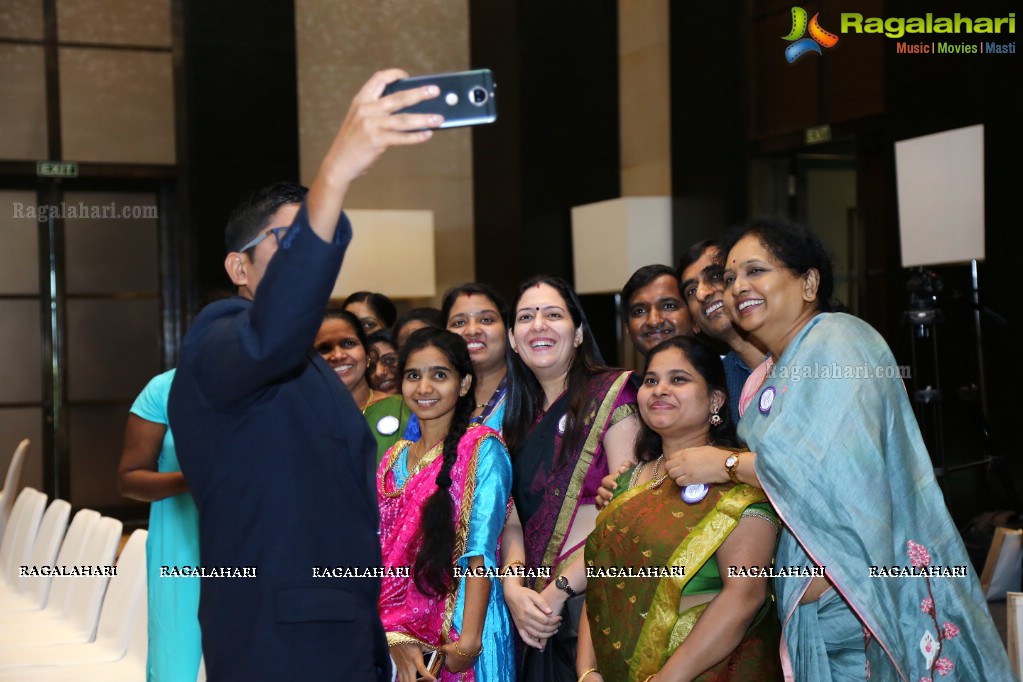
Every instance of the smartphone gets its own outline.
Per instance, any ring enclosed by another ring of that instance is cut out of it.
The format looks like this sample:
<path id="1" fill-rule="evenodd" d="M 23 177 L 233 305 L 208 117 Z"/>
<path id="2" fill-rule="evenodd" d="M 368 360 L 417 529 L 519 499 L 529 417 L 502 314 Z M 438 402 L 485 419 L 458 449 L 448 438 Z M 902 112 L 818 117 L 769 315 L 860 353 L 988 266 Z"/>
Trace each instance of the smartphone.
<path id="1" fill-rule="evenodd" d="M 435 649 L 423 650 L 424 663 L 428 671 L 436 678 L 439 674 L 444 661 L 444 655 Z M 416 678 L 417 682 L 425 680 L 421 675 L 417 674 Z"/>
<path id="2" fill-rule="evenodd" d="M 430 99 L 400 110 L 395 113 L 412 113 L 441 114 L 445 119 L 439 128 L 447 128 L 485 124 L 495 122 L 497 115 L 495 88 L 492 72 L 488 69 L 411 77 L 395 81 L 387 85 L 383 91 L 385 96 L 395 92 L 433 84 L 439 87 L 440 93 L 436 98 Z"/>

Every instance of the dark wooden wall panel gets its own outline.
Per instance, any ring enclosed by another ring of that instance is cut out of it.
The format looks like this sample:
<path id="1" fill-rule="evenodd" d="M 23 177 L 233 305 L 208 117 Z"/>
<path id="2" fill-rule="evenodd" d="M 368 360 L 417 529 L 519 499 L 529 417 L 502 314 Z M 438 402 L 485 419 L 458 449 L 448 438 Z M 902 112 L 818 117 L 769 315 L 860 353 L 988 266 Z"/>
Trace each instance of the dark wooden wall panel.
<path id="1" fill-rule="evenodd" d="M 181 82 L 185 104 L 183 120 L 179 122 L 179 133 L 185 137 L 179 148 L 183 177 L 181 198 L 193 244 L 192 305 L 209 289 L 229 285 L 223 266 L 224 255 L 223 230 L 231 210 L 245 194 L 277 180 L 299 180 L 298 114 L 294 3 L 290 0 L 271 3 L 234 0 L 214 3 L 183 0 L 183 58 Z"/>
<path id="2" fill-rule="evenodd" d="M 499 119 L 496 124 L 478 129 L 474 135 L 474 186 L 477 278 L 510 293 L 524 278 L 541 272 L 572 279 L 570 207 L 616 197 L 620 194 L 620 170 L 618 96 L 617 5 L 613 0 L 601 0 L 584 4 L 539 2 L 495 3 L 489 0 L 470 1 L 471 41 L 470 60 L 474 67 L 492 67 L 498 87 Z"/>

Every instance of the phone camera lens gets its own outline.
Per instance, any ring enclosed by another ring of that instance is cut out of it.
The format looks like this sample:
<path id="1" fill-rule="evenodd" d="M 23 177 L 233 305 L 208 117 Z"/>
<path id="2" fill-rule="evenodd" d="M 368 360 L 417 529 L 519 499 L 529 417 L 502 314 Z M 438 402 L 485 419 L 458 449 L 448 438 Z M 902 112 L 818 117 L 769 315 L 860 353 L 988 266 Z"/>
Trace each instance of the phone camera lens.
<path id="1" fill-rule="evenodd" d="M 481 106 L 486 103 L 489 98 L 489 94 L 486 89 L 480 86 L 475 86 L 470 90 L 469 99 L 474 105 Z"/>

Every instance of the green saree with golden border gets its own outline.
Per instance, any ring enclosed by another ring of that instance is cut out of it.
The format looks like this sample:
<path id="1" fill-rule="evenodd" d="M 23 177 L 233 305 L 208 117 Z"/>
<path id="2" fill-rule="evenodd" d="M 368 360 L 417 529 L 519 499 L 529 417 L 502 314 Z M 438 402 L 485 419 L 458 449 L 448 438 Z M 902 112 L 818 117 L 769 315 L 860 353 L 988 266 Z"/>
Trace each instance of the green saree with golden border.
<path id="1" fill-rule="evenodd" d="M 669 479 L 654 488 L 651 482 L 619 494 L 599 516 L 585 547 L 586 566 L 592 573 L 587 586 L 586 601 L 591 634 L 599 668 L 605 680 L 642 682 L 649 676 L 657 673 L 689 634 L 708 604 L 702 604 L 679 613 L 679 606 L 683 591 L 704 564 L 709 560 L 736 526 L 748 506 L 767 500 L 762 491 L 747 485 L 712 485 L 706 499 L 691 505 L 681 499 L 679 487 Z M 771 598 L 758 611 L 739 646 L 724 660 L 695 678 L 701 682 L 735 680 L 782 680 L 779 656 L 779 626 Z M 658 577 L 618 577 L 610 574 L 624 570 L 657 574 Z"/>

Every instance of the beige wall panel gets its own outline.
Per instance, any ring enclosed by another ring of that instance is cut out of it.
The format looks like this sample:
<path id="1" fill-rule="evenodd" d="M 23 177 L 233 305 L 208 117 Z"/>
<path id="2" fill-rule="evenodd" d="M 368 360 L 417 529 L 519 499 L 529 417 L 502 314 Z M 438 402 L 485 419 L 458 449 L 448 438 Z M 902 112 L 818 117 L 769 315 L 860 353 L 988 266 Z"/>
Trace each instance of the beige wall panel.
<path id="1" fill-rule="evenodd" d="M 64 196 L 64 206 L 66 210 L 64 246 L 66 250 L 65 265 L 66 289 L 69 295 L 116 294 L 126 292 L 158 294 L 160 290 L 159 271 L 159 231 L 156 195 L 147 193 L 125 192 L 68 192 Z"/>
<path id="2" fill-rule="evenodd" d="M 406 209 L 421 208 L 422 204 L 436 205 L 434 221 L 436 284 L 437 302 L 448 288 L 473 279 L 474 263 L 472 226 L 473 220 L 471 193 L 471 179 L 453 177 L 405 174 L 399 172 L 389 176 L 389 184 L 373 183 L 364 183 L 357 208 L 372 206 Z M 466 200 L 458 202 L 444 200 L 464 193 L 469 194 Z M 386 267 L 400 267 L 402 263 L 392 263 Z M 415 193 L 410 195 L 407 189 L 414 189 Z M 357 224 L 352 227 L 357 233 L 359 228 Z M 445 211 L 443 217 L 439 214 L 441 210 Z M 485 279 L 485 272 L 479 275 Z"/>
<path id="3" fill-rule="evenodd" d="M 463 0 L 397 0 L 382 3 L 340 2 L 324 0 L 297 0 L 296 8 L 299 84 L 300 145 L 302 182 L 311 183 L 322 157 L 329 146 L 355 93 L 374 71 L 396 65 L 415 75 L 468 69 L 468 4 Z M 379 209 L 425 209 L 435 211 L 437 292 L 474 278 L 471 134 L 470 130 L 439 131 L 428 144 L 415 148 L 390 150 L 353 188 L 347 200 L 350 208 Z M 381 267 L 400 267 L 396 262 Z"/>
<path id="4" fill-rule="evenodd" d="M 0 366 L 0 405 L 14 403 L 33 403 L 42 399 L 41 360 L 41 336 L 40 305 L 38 299 L 0 299 L 0 356 L 6 359 Z"/>
<path id="5" fill-rule="evenodd" d="M 671 170 L 670 159 L 653 159 L 647 162 L 623 166 L 621 173 L 623 196 L 671 196 Z"/>
<path id="6" fill-rule="evenodd" d="M 42 47 L 23 45 L 0 45 L 0 102 L 0 159 L 22 159 L 41 160 L 47 158 L 45 83 L 44 56 Z"/>
<path id="7" fill-rule="evenodd" d="M 27 39 L 41 40 L 43 36 L 43 27 L 42 0 L 4 0 L 0 5 L 0 37 L 4 38 Z"/>
<path id="8" fill-rule="evenodd" d="M 58 37 L 61 42 L 100 43 L 171 47 L 170 0 L 147 0 L 136 2 L 127 2 L 123 0 L 57 0 Z"/>
<path id="9" fill-rule="evenodd" d="M 92 49 L 61 48 L 60 53 L 60 80 L 64 158 L 77 161 L 168 164 L 175 163 L 174 107 L 171 53 Z"/>
<path id="10" fill-rule="evenodd" d="M 0 296 L 11 294 L 38 295 L 40 287 L 39 274 L 39 254 L 38 241 L 39 223 L 36 218 L 43 213 L 37 210 L 36 192 L 28 190 L 0 190 L 0 226 L 0 234 L 3 240 L 3 247 L 0 251 Z"/>
<path id="11" fill-rule="evenodd" d="M 671 195 L 670 154 L 670 90 L 668 70 L 668 51 L 666 43 L 620 56 L 620 68 L 622 72 L 622 94 L 620 103 L 621 135 L 622 194 L 626 196 Z"/>
<path id="12" fill-rule="evenodd" d="M 620 0 L 619 5 L 619 52 L 625 53 L 660 45 L 667 45 L 669 41 L 669 0 Z"/>
<path id="13" fill-rule="evenodd" d="M 670 157 L 670 114 L 669 27 L 668 0 L 619 0 L 619 52 L 621 171 L 622 196 L 671 195 Z"/>

